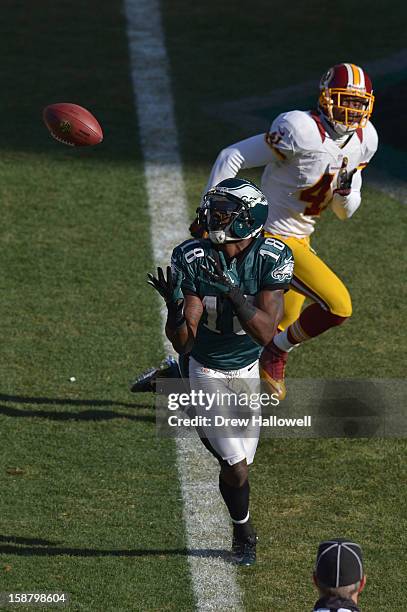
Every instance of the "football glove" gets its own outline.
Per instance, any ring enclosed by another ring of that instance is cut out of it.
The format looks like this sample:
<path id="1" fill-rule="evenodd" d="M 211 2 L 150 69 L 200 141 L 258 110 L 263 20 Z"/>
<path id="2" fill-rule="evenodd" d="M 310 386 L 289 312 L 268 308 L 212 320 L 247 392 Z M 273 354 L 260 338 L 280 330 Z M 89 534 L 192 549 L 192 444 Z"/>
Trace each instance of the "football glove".
<path id="1" fill-rule="evenodd" d="M 208 257 L 208 259 L 212 264 L 215 270 L 212 270 L 203 264 L 200 265 L 201 270 L 203 271 L 206 277 L 206 281 L 214 288 L 221 293 L 226 295 L 230 293 L 231 290 L 239 287 L 239 280 L 237 270 L 237 262 L 235 257 L 228 268 L 223 252 L 219 251 L 220 264 L 213 257 Z"/>
<path id="2" fill-rule="evenodd" d="M 344 196 L 348 196 L 351 191 L 351 185 L 353 177 L 357 170 L 356 168 L 349 172 L 347 171 L 348 159 L 349 158 L 345 157 L 343 159 L 342 165 L 338 173 L 337 180 L 337 186 L 332 193 Z"/>
<path id="3" fill-rule="evenodd" d="M 175 267 L 174 273 L 173 274 L 171 267 L 167 265 L 165 278 L 163 270 L 160 266 L 157 269 L 157 277 L 150 273 L 147 274 L 147 283 L 151 285 L 164 299 L 167 305 L 173 304 L 183 299 L 183 296 L 181 288 L 183 277 L 183 273 Z"/>
<path id="4" fill-rule="evenodd" d="M 238 317 L 243 324 L 249 322 L 256 313 L 256 309 L 254 305 L 250 303 L 239 288 L 239 279 L 237 271 L 237 261 L 235 257 L 228 268 L 223 252 L 219 252 L 220 264 L 212 258 L 208 257 L 216 271 L 211 270 L 206 266 L 202 264 L 200 266 L 206 277 L 206 281 L 214 288 L 230 300 Z"/>

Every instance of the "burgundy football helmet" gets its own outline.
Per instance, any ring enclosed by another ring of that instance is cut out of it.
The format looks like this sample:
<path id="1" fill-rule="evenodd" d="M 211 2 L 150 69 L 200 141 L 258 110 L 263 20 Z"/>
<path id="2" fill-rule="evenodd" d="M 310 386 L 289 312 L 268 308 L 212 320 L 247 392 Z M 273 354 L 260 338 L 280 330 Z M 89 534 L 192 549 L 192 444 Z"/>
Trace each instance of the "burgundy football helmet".
<path id="1" fill-rule="evenodd" d="M 338 133 L 343 134 L 365 127 L 373 111 L 374 99 L 371 80 L 363 69 L 351 63 L 342 63 L 334 66 L 327 71 L 320 80 L 320 87 L 319 106 L 320 110 Z"/>

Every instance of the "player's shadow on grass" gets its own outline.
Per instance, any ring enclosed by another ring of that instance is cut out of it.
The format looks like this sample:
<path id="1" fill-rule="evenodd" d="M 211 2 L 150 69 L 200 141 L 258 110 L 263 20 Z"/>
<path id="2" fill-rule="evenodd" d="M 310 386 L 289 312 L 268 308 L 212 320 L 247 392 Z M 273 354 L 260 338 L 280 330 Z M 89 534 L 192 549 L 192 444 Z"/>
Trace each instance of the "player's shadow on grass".
<path id="1" fill-rule="evenodd" d="M 60 556 L 67 555 L 79 557 L 144 557 L 155 556 L 164 558 L 167 556 L 185 556 L 207 558 L 221 558 L 228 560 L 230 556 L 230 551 L 223 549 L 189 549 L 185 548 L 167 549 L 101 549 L 60 547 L 54 542 L 46 540 L 33 538 L 24 538 L 13 536 L 0 536 L 0 554 L 9 554 L 21 556 Z"/>
<path id="2" fill-rule="evenodd" d="M 154 415 L 125 414 L 111 410 L 100 410 L 93 409 L 77 411 L 78 412 L 64 411 L 41 410 L 26 408 L 18 408 L 0 404 L 0 414 L 12 417 L 29 417 L 42 418 L 59 421 L 78 420 L 101 420 L 124 419 L 149 422 L 155 422 Z M 33 397 L 19 396 L 0 394 L 0 402 L 10 402 L 16 404 L 47 405 L 62 406 L 88 406 L 95 408 L 109 406 L 121 408 L 139 409 L 144 408 L 152 408 L 151 404 L 105 400 Z"/>

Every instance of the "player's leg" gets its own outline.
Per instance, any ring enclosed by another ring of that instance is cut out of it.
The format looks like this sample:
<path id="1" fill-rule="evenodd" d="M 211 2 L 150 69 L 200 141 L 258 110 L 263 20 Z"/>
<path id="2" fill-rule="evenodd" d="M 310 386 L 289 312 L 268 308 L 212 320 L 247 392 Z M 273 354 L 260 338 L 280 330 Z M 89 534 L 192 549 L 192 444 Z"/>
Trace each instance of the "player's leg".
<path id="1" fill-rule="evenodd" d="M 292 285 L 295 290 L 314 302 L 306 307 L 295 320 L 290 322 L 289 318 L 285 317 L 287 326 L 275 336 L 273 340 L 264 350 L 260 361 L 261 375 L 279 395 L 281 400 L 285 396 L 284 373 L 285 364 L 290 351 L 301 343 L 319 335 L 331 328 L 342 324 L 352 313 L 351 298 L 345 286 L 332 270 L 322 261 L 310 247 L 307 239 L 302 239 L 278 237 L 291 246 L 294 256 L 295 264 Z"/>
<path id="2" fill-rule="evenodd" d="M 263 365 L 261 373 L 262 378 L 267 381 L 271 387 L 273 392 L 276 392 L 281 401 L 285 396 L 285 369 L 288 353 L 282 353 L 278 350 L 270 351 L 267 356 L 267 367 Z M 299 318 L 303 304 L 305 300 L 305 296 L 291 289 L 284 294 L 284 315 L 278 326 L 277 333 L 285 330 L 291 324 Z M 264 364 L 266 356 L 264 354 L 262 360 Z"/>
<path id="3" fill-rule="evenodd" d="M 197 415 L 207 416 L 212 413 L 212 426 L 198 428 L 198 433 L 204 445 L 220 463 L 219 490 L 227 508 L 233 525 L 233 535 L 232 554 L 234 562 L 244 565 L 251 565 L 255 563 L 256 557 L 256 533 L 251 521 L 249 509 L 250 495 L 250 488 L 248 474 L 248 466 L 253 460 L 258 441 L 260 428 L 250 428 L 250 441 L 245 437 L 243 431 L 240 437 L 229 437 L 227 428 L 215 428 L 213 424 L 214 414 L 221 414 L 226 417 L 238 416 L 233 412 L 234 407 L 227 404 L 223 406 L 214 406 L 210 412 L 205 410 L 205 406 L 196 406 Z M 226 375 L 221 371 L 205 368 L 191 357 L 189 372 L 191 388 L 196 391 L 202 390 L 206 394 L 218 393 L 218 397 L 236 390 L 228 385 Z M 244 377 L 247 373 L 247 369 L 243 368 L 239 373 Z M 255 367 L 258 377 L 258 368 L 257 363 Z"/>
<path id="4" fill-rule="evenodd" d="M 241 565 L 249 566 L 254 564 L 256 560 L 256 553 L 257 535 L 254 527 L 251 521 L 249 509 L 250 493 L 250 488 L 247 462 L 244 460 L 232 466 L 224 461 L 220 462 L 221 468 L 219 476 L 219 489 L 223 499 L 228 509 L 233 525 L 232 557 L 235 562 Z"/>
<path id="5" fill-rule="evenodd" d="M 305 296 L 291 289 L 285 293 L 284 298 L 284 315 L 278 326 L 278 331 L 283 331 L 299 317 L 305 300 Z"/>
<path id="6" fill-rule="evenodd" d="M 292 284 L 296 291 L 311 299 L 314 303 L 307 306 L 295 321 L 288 325 L 286 329 L 275 337 L 275 344 L 283 350 L 290 350 L 295 346 L 345 322 L 352 315 L 352 304 L 348 290 L 340 279 L 311 249 L 307 249 L 299 259 L 295 269 Z"/>
<path id="7" fill-rule="evenodd" d="M 235 562 L 245 566 L 253 565 L 256 560 L 256 553 L 257 535 L 251 521 L 249 509 L 250 486 L 248 475 L 248 466 L 253 462 L 260 434 L 260 425 L 250 422 L 242 439 L 246 460 L 246 462 L 240 462 L 231 468 L 223 462 L 220 475 L 220 491 L 230 513 L 233 523 L 233 532 L 232 555 Z M 234 379 L 231 387 L 241 398 L 243 393 L 255 397 L 259 392 L 259 369 L 258 361 L 239 371 L 240 377 Z M 261 406 L 257 403 L 254 408 L 244 409 L 247 416 L 261 416 Z M 236 513 L 235 509 L 239 509 L 239 514 Z"/>

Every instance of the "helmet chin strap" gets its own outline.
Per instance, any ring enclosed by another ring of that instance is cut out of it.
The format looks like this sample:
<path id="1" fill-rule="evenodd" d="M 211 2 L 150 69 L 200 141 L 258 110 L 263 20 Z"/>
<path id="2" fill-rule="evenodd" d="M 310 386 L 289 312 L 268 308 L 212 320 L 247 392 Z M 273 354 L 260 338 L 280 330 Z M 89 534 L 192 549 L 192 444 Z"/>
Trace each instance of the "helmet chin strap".
<path id="1" fill-rule="evenodd" d="M 262 227 L 260 227 L 244 238 L 233 237 L 227 236 L 225 230 L 213 230 L 208 232 L 209 239 L 213 243 L 219 244 L 223 244 L 229 242 L 236 242 L 244 240 L 248 238 L 255 238 L 261 233 Z"/>
<path id="2" fill-rule="evenodd" d="M 210 231 L 208 232 L 209 238 L 211 242 L 219 244 L 223 244 L 226 240 L 226 234 L 224 230 L 218 230 L 214 231 Z"/>
<path id="3" fill-rule="evenodd" d="M 210 241 L 217 244 L 223 244 L 227 242 L 234 242 L 239 241 L 244 239 L 242 238 L 235 238 L 228 236 L 227 235 L 225 230 L 212 230 L 208 232 L 208 233 Z"/>

